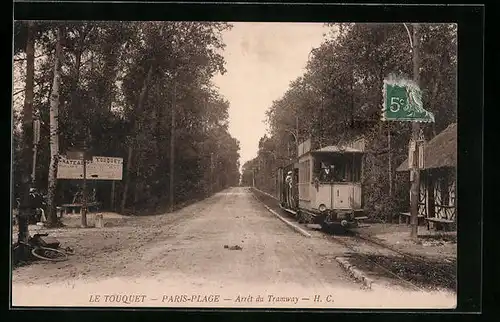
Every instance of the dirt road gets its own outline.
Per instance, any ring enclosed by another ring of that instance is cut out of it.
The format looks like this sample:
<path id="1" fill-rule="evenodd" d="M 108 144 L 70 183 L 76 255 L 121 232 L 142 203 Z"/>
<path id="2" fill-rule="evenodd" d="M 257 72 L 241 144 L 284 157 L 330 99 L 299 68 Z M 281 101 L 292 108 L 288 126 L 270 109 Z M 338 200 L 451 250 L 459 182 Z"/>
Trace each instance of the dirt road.
<path id="1" fill-rule="evenodd" d="M 67 262 L 57 263 L 40 262 L 16 269 L 13 273 L 13 284 L 12 293 L 14 305 L 124 305 L 123 299 L 108 296 L 124 294 L 144 295 L 141 303 L 140 298 L 126 298 L 127 305 L 152 306 L 215 306 L 208 299 L 188 301 L 194 294 L 210 294 L 219 296 L 216 306 L 263 306 L 255 300 L 260 295 L 268 307 L 307 307 L 314 304 L 323 307 L 365 307 L 359 297 L 360 286 L 347 276 L 334 258 L 346 252 L 342 245 L 327 242 L 320 238 L 307 238 L 295 232 L 276 218 L 245 188 L 232 188 L 171 214 L 127 219 L 122 225 L 114 227 L 79 229 L 62 229 L 48 232 L 60 240 L 63 247 L 72 247 L 76 251 Z M 107 294 L 107 301 L 102 302 Z"/>

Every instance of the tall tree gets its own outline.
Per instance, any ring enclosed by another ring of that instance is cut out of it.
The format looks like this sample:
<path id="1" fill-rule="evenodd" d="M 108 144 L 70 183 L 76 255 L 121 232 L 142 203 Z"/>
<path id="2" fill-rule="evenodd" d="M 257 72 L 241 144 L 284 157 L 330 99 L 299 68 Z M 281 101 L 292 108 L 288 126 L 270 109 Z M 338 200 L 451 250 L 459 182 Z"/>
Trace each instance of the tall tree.
<path id="1" fill-rule="evenodd" d="M 135 144 L 135 138 L 131 138 L 128 148 L 127 160 L 126 167 L 126 172 L 127 174 L 124 187 L 122 199 L 121 208 L 122 213 L 124 213 L 127 199 L 127 195 L 130 182 L 130 174 L 132 167 L 132 160 L 133 152 Z M 147 75 L 144 81 L 140 96 L 137 105 L 137 112 L 140 113 L 143 109 L 144 104 L 153 72 L 153 63 L 151 62 L 148 70 Z M 132 126 L 137 129 L 141 124 L 136 121 L 132 121 Z M 136 133 L 137 131 L 136 129 L 131 133 Z"/>
<path id="2" fill-rule="evenodd" d="M 50 159 L 48 179 L 48 207 L 47 211 L 48 217 L 48 226 L 55 226 L 59 224 L 56 209 L 55 199 L 57 183 L 57 166 L 59 158 L 59 137 L 58 125 L 59 103 L 60 98 L 59 93 L 61 81 L 61 59 L 63 54 L 62 49 L 62 40 L 64 36 L 64 27 L 60 26 L 57 31 L 57 37 L 54 64 L 54 72 L 50 106 Z"/>
<path id="3" fill-rule="evenodd" d="M 34 24 L 31 20 L 26 23 L 27 38 L 26 36 L 26 58 L 27 64 L 25 96 L 23 115 L 23 150 L 22 160 L 25 166 L 23 167 L 21 175 L 22 185 L 23 185 L 21 199 L 19 225 L 19 231 L 18 240 L 26 242 L 29 237 L 28 230 L 28 218 L 31 214 L 30 195 L 30 190 L 32 181 L 30 175 L 32 168 L 33 131 L 33 117 L 34 63 L 34 50 L 35 42 L 33 34 L 34 32 Z"/>

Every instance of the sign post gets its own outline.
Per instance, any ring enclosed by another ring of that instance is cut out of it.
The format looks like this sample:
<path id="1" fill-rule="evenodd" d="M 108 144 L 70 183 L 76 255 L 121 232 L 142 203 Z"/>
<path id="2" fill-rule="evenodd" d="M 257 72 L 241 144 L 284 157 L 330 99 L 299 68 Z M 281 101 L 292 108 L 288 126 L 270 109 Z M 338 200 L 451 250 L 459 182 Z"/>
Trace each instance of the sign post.
<path id="1" fill-rule="evenodd" d="M 122 180 L 123 168 L 123 159 L 121 158 L 100 156 L 91 156 L 87 151 L 71 151 L 67 153 L 66 158 L 61 156 L 58 163 L 57 179 L 83 179 L 83 184 L 82 221 L 82 225 L 86 226 L 87 201 L 86 188 L 87 180 L 112 180 L 111 195 L 111 206 L 114 210 L 115 181 L 119 181 Z"/>
<path id="2" fill-rule="evenodd" d="M 81 221 L 82 227 L 87 227 L 87 221 L 86 217 L 87 211 L 87 198 L 86 175 L 86 167 L 87 161 L 84 157 L 83 160 L 83 195 L 82 206 Z"/>
<path id="3" fill-rule="evenodd" d="M 123 166 L 123 159 L 121 158 L 100 156 L 94 156 L 90 159 L 93 160 L 86 165 L 86 180 L 105 180 L 120 181 L 122 180 Z M 80 156 L 72 155 L 68 158 L 61 156 L 58 163 L 58 171 L 57 175 L 58 179 L 83 179 L 83 164 Z M 89 157 L 87 161 L 90 161 Z"/>
<path id="4" fill-rule="evenodd" d="M 86 219 L 87 212 L 87 189 L 86 185 L 87 177 L 87 165 L 88 161 L 92 159 L 91 155 L 87 150 L 85 144 L 83 150 L 77 150 L 69 151 L 67 154 L 68 159 L 73 159 L 80 160 L 83 165 L 83 171 L 82 176 L 83 182 L 82 187 L 83 193 L 82 200 L 81 219 L 81 223 L 82 227 L 87 227 L 87 217 Z M 59 179 L 61 177 L 58 175 Z"/>
<path id="5" fill-rule="evenodd" d="M 110 201 L 111 210 L 114 211 L 115 209 L 115 182 L 117 181 L 113 180 L 112 179 L 111 194 L 111 203 Z"/>

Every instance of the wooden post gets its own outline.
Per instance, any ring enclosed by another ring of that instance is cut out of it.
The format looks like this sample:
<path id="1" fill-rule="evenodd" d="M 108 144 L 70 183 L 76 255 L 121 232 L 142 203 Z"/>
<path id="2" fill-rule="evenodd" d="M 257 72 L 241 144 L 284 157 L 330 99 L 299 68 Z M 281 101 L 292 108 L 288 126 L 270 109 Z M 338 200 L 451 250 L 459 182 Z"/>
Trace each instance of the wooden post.
<path id="1" fill-rule="evenodd" d="M 388 135 L 388 162 L 389 182 L 389 196 L 392 197 L 393 184 L 392 177 L 392 160 L 391 141 L 391 132 L 389 127 L 387 137 Z"/>
<path id="2" fill-rule="evenodd" d="M 365 176 L 365 168 L 366 156 L 364 152 L 360 157 L 361 157 L 361 169 L 360 173 L 361 189 L 362 189 L 361 196 L 361 208 L 364 209 L 365 205 L 365 195 L 363 192 L 364 188 Z"/>
<path id="3" fill-rule="evenodd" d="M 419 193 L 420 185 L 420 173 L 418 167 L 418 162 L 413 162 L 416 164 L 410 169 L 411 189 L 411 232 L 410 236 L 415 239 L 418 235 L 418 211 L 420 192 Z M 419 45 L 420 44 L 419 37 L 419 25 L 415 23 L 413 26 L 413 46 L 412 50 L 413 54 L 413 70 L 414 82 L 419 85 L 420 68 Z M 412 140 L 417 143 L 419 139 L 420 124 L 417 122 L 412 122 Z M 418 146 L 416 146 L 416 150 L 418 153 Z"/>
<path id="4" fill-rule="evenodd" d="M 111 199 L 110 206 L 112 207 L 110 207 L 113 212 L 115 208 L 114 209 L 115 203 L 115 180 L 112 180 L 111 193 Z"/>
<path id="5" fill-rule="evenodd" d="M 87 227 L 87 217 L 86 219 L 87 211 L 87 197 L 86 176 L 86 162 L 87 162 L 85 153 L 84 152 L 83 161 L 83 194 L 82 198 L 81 219 L 81 223 L 82 227 Z"/>

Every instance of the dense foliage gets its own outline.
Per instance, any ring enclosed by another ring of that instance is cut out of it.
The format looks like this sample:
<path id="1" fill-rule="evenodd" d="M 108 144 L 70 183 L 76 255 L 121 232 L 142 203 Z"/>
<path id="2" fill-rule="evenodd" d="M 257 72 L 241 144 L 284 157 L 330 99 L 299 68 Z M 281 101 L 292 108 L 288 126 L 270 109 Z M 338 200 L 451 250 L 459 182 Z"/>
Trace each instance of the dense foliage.
<path id="1" fill-rule="evenodd" d="M 42 122 L 36 175 L 38 188 L 45 192 L 48 186 L 49 150 L 49 109 L 53 83 L 55 52 L 58 28 L 62 34 L 61 81 L 59 92 L 59 114 L 58 121 L 59 153 L 63 154 L 72 146 L 81 146 L 84 140 L 94 155 L 120 157 L 124 159 L 124 179 L 116 185 L 115 205 L 120 205 L 123 200 L 127 209 L 161 208 L 168 204 L 170 169 L 169 171 L 172 107 L 175 113 L 174 133 L 175 144 L 174 199 L 176 204 L 205 196 L 239 182 L 239 142 L 228 133 L 228 103 L 217 91 L 211 80 L 215 73 L 225 73 L 221 33 L 232 26 L 225 23 L 199 22 L 66 22 L 62 23 L 36 23 L 34 35 L 35 57 L 33 112 L 39 114 Z M 14 164 L 14 197 L 19 195 L 22 166 L 21 145 L 22 128 L 20 119 L 26 73 L 26 22 L 16 22 L 14 33 Z M 69 201 L 81 182 L 58 179 L 56 204 Z M 89 185 L 97 190 L 97 198 L 109 206 L 111 187 L 110 182 L 92 180 Z"/>
<path id="2" fill-rule="evenodd" d="M 370 216 L 382 218 L 397 210 L 407 209 L 409 204 L 408 179 L 404 174 L 396 174 L 395 170 L 406 158 L 411 125 L 407 123 L 389 123 L 381 121 L 383 79 L 392 74 L 412 78 L 412 54 L 407 32 L 402 24 L 331 24 L 331 33 L 320 47 L 312 50 L 305 74 L 291 83 L 287 92 L 270 106 L 267 113 L 269 132 L 260 142 L 258 156 L 243 165 L 243 185 L 251 185 L 255 175 L 255 185 L 273 194 L 276 167 L 288 163 L 296 154 L 296 145 L 293 133 L 298 133 L 299 142 L 310 137 L 321 147 L 364 135 L 368 143 L 363 183 L 366 208 Z M 420 85 L 423 92 L 424 108 L 435 115 L 436 123 L 423 126 L 426 139 L 430 139 L 456 120 L 457 45 L 456 24 L 423 24 L 420 29 L 421 41 L 420 53 L 421 59 Z M 388 144 L 389 132 L 392 136 L 390 150 Z M 393 187 L 391 196 L 389 192 L 389 186 Z M 389 169 L 389 155 L 391 155 L 391 165 Z M 388 173 L 392 174 L 390 182 Z"/>

